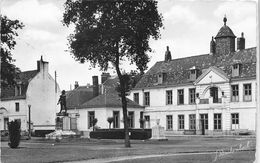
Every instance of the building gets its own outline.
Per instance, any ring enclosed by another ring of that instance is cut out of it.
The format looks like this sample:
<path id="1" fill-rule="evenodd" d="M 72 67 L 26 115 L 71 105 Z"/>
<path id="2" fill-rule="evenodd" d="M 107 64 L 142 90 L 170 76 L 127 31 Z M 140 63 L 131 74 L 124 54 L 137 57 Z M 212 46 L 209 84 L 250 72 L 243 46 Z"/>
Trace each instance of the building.
<path id="1" fill-rule="evenodd" d="M 131 92 L 130 98 L 141 105 L 145 106 L 144 117 L 146 120 L 146 127 L 151 127 L 155 125 L 158 118 L 161 124 L 165 129 L 167 134 L 230 134 L 245 131 L 255 132 L 256 96 L 256 48 L 249 48 L 245 49 L 245 40 L 243 32 L 241 37 L 237 38 L 237 49 L 235 49 L 235 41 L 236 37 L 233 32 L 226 24 L 227 18 L 223 18 L 224 24 L 217 33 L 216 37 L 212 37 L 210 44 L 210 53 L 196 56 L 176 59 L 171 59 L 171 53 L 168 46 L 165 55 L 165 60 L 157 62 L 154 66 L 147 71 Z"/>
<path id="2" fill-rule="evenodd" d="M 74 118 L 76 125 L 70 124 L 76 126 L 76 130 L 82 131 L 85 136 L 88 136 L 89 132 L 92 131 L 93 125 L 93 119 L 95 118 L 98 120 L 96 126 L 100 128 L 109 128 L 109 124 L 107 120 L 108 117 L 113 117 L 114 121 L 111 126 L 111 128 L 124 128 L 123 119 L 123 113 L 122 108 L 121 99 L 118 94 L 118 93 L 115 89 L 117 85 L 118 79 L 119 78 L 113 77 L 106 73 L 103 73 L 101 77 L 101 85 L 98 84 L 98 76 L 93 76 L 93 85 L 88 87 L 80 86 L 68 93 L 67 101 L 69 102 L 73 98 L 77 98 L 80 100 L 72 100 L 74 101 L 78 101 L 78 104 L 75 103 L 68 106 L 68 112 L 72 122 Z M 127 107 L 129 118 L 129 128 L 141 128 L 139 120 L 142 115 L 144 108 L 131 100 L 127 99 Z M 82 90 L 81 95 L 75 95 L 80 93 L 80 89 Z M 81 102 L 85 100 L 85 102 Z"/>
<path id="3" fill-rule="evenodd" d="M 35 70 L 22 72 L 20 73 L 15 86 L 11 86 L 2 88 L 1 95 L 1 100 L 0 107 L 1 105 L 0 118 L 0 130 L 7 130 L 7 123 L 13 120 L 18 120 L 21 124 L 21 131 L 28 131 L 29 121 L 29 106 L 30 108 L 30 115 L 31 119 L 32 127 L 36 134 L 41 133 L 49 132 L 55 130 L 55 121 L 56 113 L 59 109 L 57 103 L 61 91 L 58 85 L 48 71 L 48 62 L 43 61 L 42 57 L 37 63 L 37 69 Z"/>

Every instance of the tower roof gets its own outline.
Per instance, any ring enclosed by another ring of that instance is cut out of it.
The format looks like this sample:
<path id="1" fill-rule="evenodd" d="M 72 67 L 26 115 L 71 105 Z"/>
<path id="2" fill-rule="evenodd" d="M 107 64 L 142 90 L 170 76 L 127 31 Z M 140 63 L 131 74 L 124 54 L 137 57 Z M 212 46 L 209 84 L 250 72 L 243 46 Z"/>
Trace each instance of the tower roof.
<path id="1" fill-rule="evenodd" d="M 217 36 L 214 38 L 229 37 L 236 37 L 233 32 L 226 24 L 227 20 L 226 15 L 223 20 L 224 24 L 220 29 L 218 32 Z"/>

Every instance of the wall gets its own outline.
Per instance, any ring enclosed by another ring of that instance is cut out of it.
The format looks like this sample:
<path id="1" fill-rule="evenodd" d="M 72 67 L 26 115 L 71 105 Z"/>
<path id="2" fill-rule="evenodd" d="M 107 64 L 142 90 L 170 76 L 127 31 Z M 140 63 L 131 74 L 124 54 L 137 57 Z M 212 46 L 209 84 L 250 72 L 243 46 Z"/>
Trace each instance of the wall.
<path id="1" fill-rule="evenodd" d="M 97 124 L 95 125 L 101 128 L 109 128 L 109 123 L 107 122 L 107 118 L 109 117 L 113 117 L 113 111 L 119 111 L 120 115 L 120 123 L 119 127 L 122 128 L 124 127 L 123 121 L 123 113 L 122 108 L 85 108 L 87 109 L 68 110 L 68 113 L 74 113 L 76 112 L 80 114 L 79 118 L 77 120 L 77 126 L 79 131 L 90 131 L 90 129 L 88 127 L 88 112 L 90 111 L 94 111 L 95 113 L 95 118 L 99 119 L 98 120 Z M 128 108 L 128 111 L 134 111 L 134 128 L 140 128 L 140 124 L 139 122 L 140 116 L 140 112 L 143 111 L 143 108 Z M 111 128 L 113 128 L 113 122 L 111 125 Z"/>
<path id="2" fill-rule="evenodd" d="M 9 118 L 9 122 L 16 119 L 21 119 L 21 130 L 26 130 L 27 126 L 27 125 L 28 107 L 25 99 L 21 99 L 19 100 L 15 100 L 1 101 L 1 107 L 3 107 L 7 109 L 7 111 L 4 111 L 0 116 L 0 130 L 3 130 L 4 128 L 4 118 Z M 15 107 L 15 103 L 19 103 L 19 112 L 16 112 Z"/>
<path id="3" fill-rule="evenodd" d="M 54 130 L 55 128 L 55 122 L 56 114 L 59 110 L 59 105 L 57 105 L 58 100 L 61 93 L 59 92 L 61 92 L 58 86 L 57 93 L 55 91 L 55 82 L 53 78 L 47 73 L 43 71 L 40 71 L 30 82 L 27 91 L 27 104 L 31 104 L 31 121 L 33 122 L 35 131 L 36 130 L 43 130 L 41 129 L 48 130 Z"/>

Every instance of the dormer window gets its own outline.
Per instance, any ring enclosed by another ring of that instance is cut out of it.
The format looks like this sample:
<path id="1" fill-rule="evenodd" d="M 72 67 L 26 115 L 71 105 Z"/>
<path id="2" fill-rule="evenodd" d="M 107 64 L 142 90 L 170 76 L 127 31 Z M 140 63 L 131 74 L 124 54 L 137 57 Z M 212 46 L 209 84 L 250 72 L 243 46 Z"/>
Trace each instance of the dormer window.
<path id="1" fill-rule="evenodd" d="M 165 73 L 162 73 L 158 74 L 158 84 L 162 84 L 162 83 L 166 82 L 167 74 Z"/>
<path id="2" fill-rule="evenodd" d="M 22 89 L 21 84 L 17 84 L 19 85 L 16 85 L 15 90 L 15 96 L 20 96 L 22 93 Z"/>
<path id="3" fill-rule="evenodd" d="M 237 63 L 233 65 L 232 68 L 232 77 L 236 77 L 240 75 L 241 64 Z"/>
<path id="4" fill-rule="evenodd" d="M 198 75 L 198 68 L 197 70 L 195 66 L 191 68 L 190 71 L 190 75 L 189 79 L 192 81 L 195 81 L 197 79 Z"/>

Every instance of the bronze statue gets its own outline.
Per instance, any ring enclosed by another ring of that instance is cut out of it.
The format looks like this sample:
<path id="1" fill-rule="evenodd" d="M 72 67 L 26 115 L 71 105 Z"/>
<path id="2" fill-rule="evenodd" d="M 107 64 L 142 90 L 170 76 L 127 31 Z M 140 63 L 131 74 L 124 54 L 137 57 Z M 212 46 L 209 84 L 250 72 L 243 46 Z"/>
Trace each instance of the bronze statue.
<path id="1" fill-rule="evenodd" d="M 57 104 L 57 105 L 60 104 L 60 112 L 58 113 L 61 113 L 63 109 L 64 111 L 65 109 L 65 113 L 67 113 L 66 103 L 66 99 L 65 90 L 63 90 L 61 95 L 60 96 L 59 100 Z"/>

